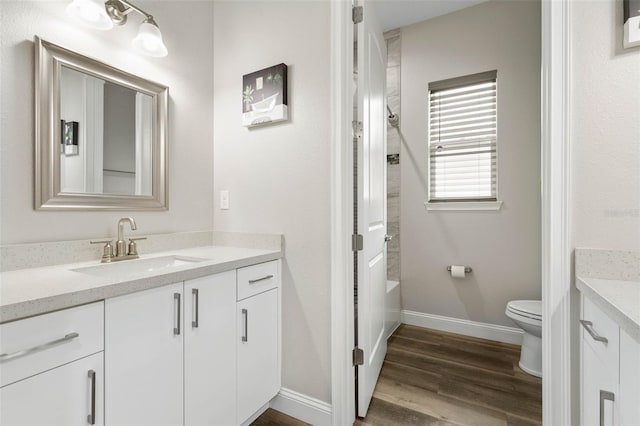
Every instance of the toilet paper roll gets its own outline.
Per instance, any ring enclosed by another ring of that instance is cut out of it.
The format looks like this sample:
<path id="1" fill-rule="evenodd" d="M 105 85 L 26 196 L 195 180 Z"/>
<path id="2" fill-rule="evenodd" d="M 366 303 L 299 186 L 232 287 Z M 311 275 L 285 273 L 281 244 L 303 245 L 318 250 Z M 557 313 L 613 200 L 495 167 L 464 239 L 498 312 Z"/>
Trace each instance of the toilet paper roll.
<path id="1" fill-rule="evenodd" d="M 451 276 L 454 278 L 465 278 L 466 275 L 465 270 L 465 266 L 453 265 L 451 267 Z"/>

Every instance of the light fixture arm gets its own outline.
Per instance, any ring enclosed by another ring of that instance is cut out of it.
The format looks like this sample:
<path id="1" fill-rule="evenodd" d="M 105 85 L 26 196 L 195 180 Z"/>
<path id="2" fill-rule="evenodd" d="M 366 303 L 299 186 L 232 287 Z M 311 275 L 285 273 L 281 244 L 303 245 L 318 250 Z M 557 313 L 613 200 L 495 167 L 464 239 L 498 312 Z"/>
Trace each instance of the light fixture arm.
<path id="1" fill-rule="evenodd" d="M 109 16 L 114 23 L 118 25 L 124 25 L 127 20 L 127 16 L 133 11 L 137 12 L 145 17 L 145 21 L 157 26 L 156 22 L 154 21 L 153 16 L 126 0 L 108 0 L 105 4 L 105 8 Z"/>

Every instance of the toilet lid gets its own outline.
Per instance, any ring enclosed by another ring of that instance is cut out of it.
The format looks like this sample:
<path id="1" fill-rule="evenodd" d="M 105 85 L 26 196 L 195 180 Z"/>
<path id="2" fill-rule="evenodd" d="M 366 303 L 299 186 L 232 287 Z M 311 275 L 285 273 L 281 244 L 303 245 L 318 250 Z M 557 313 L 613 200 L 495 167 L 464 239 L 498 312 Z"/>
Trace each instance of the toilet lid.
<path id="1" fill-rule="evenodd" d="M 520 313 L 526 315 L 530 317 L 534 317 L 541 318 L 541 301 L 537 300 L 518 300 L 514 301 L 510 301 L 507 306 L 508 309 L 515 313 Z"/>

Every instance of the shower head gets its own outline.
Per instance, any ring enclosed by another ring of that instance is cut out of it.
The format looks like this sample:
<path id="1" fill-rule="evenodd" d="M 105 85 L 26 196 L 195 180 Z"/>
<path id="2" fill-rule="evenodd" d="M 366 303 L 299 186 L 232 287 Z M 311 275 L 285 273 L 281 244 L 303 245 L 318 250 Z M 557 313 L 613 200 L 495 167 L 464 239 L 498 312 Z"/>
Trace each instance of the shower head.
<path id="1" fill-rule="evenodd" d="M 388 118 L 389 125 L 390 125 L 393 127 L 398 127 L 399 121 L 399 116 L 391 111 L 391 110 L 388 105 L 386 106 L 389 113 Z"/>

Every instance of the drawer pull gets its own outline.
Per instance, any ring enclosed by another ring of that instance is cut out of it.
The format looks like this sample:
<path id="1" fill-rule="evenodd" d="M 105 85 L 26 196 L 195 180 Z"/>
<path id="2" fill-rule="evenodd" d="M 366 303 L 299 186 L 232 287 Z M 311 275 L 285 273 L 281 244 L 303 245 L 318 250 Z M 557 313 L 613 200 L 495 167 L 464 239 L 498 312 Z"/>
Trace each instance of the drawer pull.
<path id="1" fill-rule="evenodd" d="M 88 376 L 90 380 L 91 391 L 90 398 L 90 413 L 87 417 L 87 421 L 89 425 L 95 425 L 96 399 L 96 374 L 94 370 L 88 370 Z"/>
<path id="2" fill-rule="evenodd" d="M 242 309 L 242 313 L 244 321 L 243 334 L 242 338 L 242 342 L 248 342 L 248 310 L 246 309 Z"/>
<path id="3" fill-rule="evenodd" d="M 195 288 L 192 289 L 193 302 L 195 305 L 194 310 L 194 314 L 195 318 L 192 321 L 192 328 L 198 328 L 199 326 L 199 290 Z"/>
<path id="4" fill-rule="evenodd" d="M 253 284 L 259 282 L 273 278 L 273 275 L 269 275 L 253 280 L 249 280 L 248 282 L 249 284 Z"/>
<path id="5" fill-rule="evenodd" d="M 599 341 L 604 343 L 608 343 L 608 339 L 597 334 L 593 329 L 593 323 L 590 321 L 583 320 L 579 320 L 580 322 L 586 330 L 595 341 Z"/>
<path id="6" fill-rule="evenodd" d="M 175 305 L 177 305 L 176 309 L 177 313 L 173 330 L 173 334 L 176 335 L 180 335 L 181 329 L 181 294 L 179 293 L 174 293 L 174 299 Z"/>
<path id="7" fill-rule="evenodd" d="M 35 346 L 31 348 L 15 352 L 8 354 L 0 354 L 0 363 L 5 361 L 23 356 L 58 345 L 64 343 L 68 342 L 80 336 L 75 332 L 64 335 L 64 337 L 57 339 L 51 341 L 40 345 Z"/>
<path id="8" fill-rule="evenodd" d="M 600 403 L 599 407 L 600 413 L 600 419 L 599 424 L 600 426 L 604 426 L 605 421 L 604 414 L 605 416 L 604 409 L 604 401 L 607 400 L 614 402 L 615 398 L 615 397 L 614 393 L 602 390 L 600 390 Z"/>

